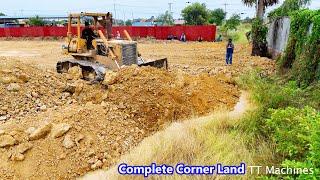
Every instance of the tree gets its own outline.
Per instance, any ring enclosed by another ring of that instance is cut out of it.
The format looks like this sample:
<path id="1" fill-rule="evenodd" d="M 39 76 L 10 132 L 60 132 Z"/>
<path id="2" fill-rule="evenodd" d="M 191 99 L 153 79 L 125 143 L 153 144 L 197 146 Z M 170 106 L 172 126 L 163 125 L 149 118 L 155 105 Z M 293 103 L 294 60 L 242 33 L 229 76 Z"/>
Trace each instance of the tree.
<path id="1" fill-rule="evenodd" d="M 289 11 L 300 10 L 300 9 L 305 7 L 307 5 L 311 3 L 311 0 L 285 0 L 283 4 L 282 3 L 282 7 L 285 8 L 283 9 Z"/>
<path id="2" fill-rule="evenodd" d="M 197 2 L 190 5 L 188 6 L 182 10 L 182 14 L 181 14 L 185 21 L 187 25 L 203 25 L 208 23 L 209 17 L 209 11 L 204 3 L 202 4 L 201 4 Z"/>
<path id="3" fill-rule="evenodd" d="M 42 20 L 44 19 L 41 19 L 37 14 L 37 16 L 30 18 L 29 19 L 29 25 L 34 26 L 44 26 L 45 24 L 46 23 Z"/>
<path id="4" fill-rule="evenodd" d="M 159 25 L 173 25 L 174 23 L 173 17 L 171 13 L 168 11 L 167 11 L 163 14 L 159 15 L 156 19 L 156 21 L 157 21 Z"/>
<path id="5" fill-rule="evenodd" d="M 125 23 L 126 26 L 131 26 L 132 24 L 132 20 L 128 19 Z"/>
<path id="6" fill-rule="evenodd" d="M 264 15 L 266 7 L 272 6 L 278 3 L 280 1 L 278 0 L 242 0 L 242 2 L 246 5 L 251 7 L 255 5 L 256 5 L 256 18 L 262 19 Z"/>
<path id="7" fill-rule="evenodd" d="M 278 3 L 280 1 L 278 0 L 242 0 L 243 3 L 248 6 L 252 6 L 256 5 L 256 18 L 253 23 L 252 30 L 252 55 L 265 56 L 267 56 L 267 46 L 266 35 L 265 31 L 266 27 L 263 23 L 263 19 L 265 12 L 266 7 L 271 6 Z"/>
<path id="8" fill-rule="evenodd" d="M 117 20 L 117 25 L 124 26 L 125 24 L 124 20 Z"/>
<path id="9" fill-rule="evenodd" d="M 0 12 L 0 16 L 6 16 L 4 13 Z"/>
<path id="10" fill-rule="evenodd" d="M 277 18 L 278 17 L 288 16 L 290 12 L 292 12 L 307 7 L 305 6 L 311 3 L 311 0 L 285 0 L 281 6 L 279 8 L 275 9 L 268 14 L 268 18 L 273 19 Z"/>
<path id="11" fill-rule="evenodd" d="M 237 28 L 241 23 L 241 17 L 237 14 L 232 15 L 226 22 L 225 25 L 224 25 L 227 31 L 232 30 L 237 30 Z"/>
<path id="12" fill-rule="evenodd" d="M 224 19 L 225 21 L 226 15 L 226 14 L 223 9 L 219 8 L 217 9 L 216 9 L 212 11 L 210 11 L 210 14 L 209 23 L 219 25 L 217 26 L 221 26 L 223 21 Z"/>
<path id="13" fill-rule="evenodd" d="M 233 30 L 236 31 L 238 27 L 241 23 L 241 19 L 240 15 L 236 14 L 233 14 L 228 20 L 227 19 L 225 23 L 220 29 L 220 30 L 223 34 L 226 37 L 234 39 L 232 40 L 237 40 L 239 37 L 235 34 L 237 33 L 231 33 L 231 34 L 228 32 Z"/>
<path id="14" fill-rule="evenodd" d="M 124 20 L 120 19 L 113 19 L 115 25 L 117 25 L 121 26 L 125 25 L 125 24 Z"/>

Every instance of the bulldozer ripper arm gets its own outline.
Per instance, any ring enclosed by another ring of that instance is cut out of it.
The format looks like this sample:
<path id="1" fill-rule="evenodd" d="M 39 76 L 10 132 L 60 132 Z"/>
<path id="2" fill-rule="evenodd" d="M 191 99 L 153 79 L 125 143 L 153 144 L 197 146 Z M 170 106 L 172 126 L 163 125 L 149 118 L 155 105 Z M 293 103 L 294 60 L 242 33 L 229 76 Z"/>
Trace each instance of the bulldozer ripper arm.
<path id="1" fill-rule="evenodd" d="M 113 49 L 110 49 L 108 45 L 108 41 L 107 38 L 106 38 L 101 30 L 98 30 L 98 33 L 100 37 L 103 41 L 106 46 L 109 50 L 109 52 L 112 58 L 115 62 L 118 68 L 119 70 L 120 68 L 120 67 L 116 59 L 116 57 L 112 50 Z"/>

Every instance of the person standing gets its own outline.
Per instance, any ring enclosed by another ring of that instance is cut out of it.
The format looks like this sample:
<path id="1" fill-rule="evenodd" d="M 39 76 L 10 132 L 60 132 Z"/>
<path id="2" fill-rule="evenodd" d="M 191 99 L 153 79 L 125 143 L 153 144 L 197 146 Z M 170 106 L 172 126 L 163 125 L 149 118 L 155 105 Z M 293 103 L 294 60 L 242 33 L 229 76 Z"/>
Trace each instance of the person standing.
<path id="1" fill-rule="evenodd" d="M 221 42 L 222 40 L 222 35 L 220 33 L 218 37 L 214 42 Z"/>
<path id="2" fill-rule="evenodd" d="M 116 39 L 119 40 L 121 39 L 121 36 L 119 31 L 117 31 L 116 34 Z"/>
<path id="3" fill-rule="evenodd" d="M 234 49 L 234 44 L 232 43 L 232 39 L 230 39 L 229 38 L 228 43 L 226 47 L 226 65 L 232 65 L 232 61 Z"/>
<path id="4" fill-rule="evenodd" d="M 183 32 L 182 35 L 180 37 L 180 41 L 185 42 L 186 42 L 186 36 Z"/>
<path id="5" fill-rule="evenodd" d="M 112 37 L 112 21 L 113 23 L 112 15 L 109 11 L 106 15 L 107 16 L 102 16 L 102 20 L 98 20 L 99 24 L 105 28 L 107 39 L 111 39 Z"/>
<path id="6" fill-rule="evenodd" d="M 94 33 L 94 32 L 90 27 L 90 25 L 88 21 L 85 22 L 85 27 L 82 31 L 82 33 L 81 38 L 86 40 L 87 49 L 89 49 L 87 50 L 93 49 L 92 43 L 93 39 L 95 39 L 97 37 Z"/>

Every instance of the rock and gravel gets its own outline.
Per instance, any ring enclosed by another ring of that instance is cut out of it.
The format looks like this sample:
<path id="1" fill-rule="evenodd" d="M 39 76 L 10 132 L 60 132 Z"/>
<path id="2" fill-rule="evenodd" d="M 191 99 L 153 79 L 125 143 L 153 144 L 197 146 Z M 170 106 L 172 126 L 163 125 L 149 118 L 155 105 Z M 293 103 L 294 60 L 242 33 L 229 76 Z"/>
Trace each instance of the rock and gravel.
<path id="1" fill-rule="evenodd" d="M 109 166 L 118 158 L 148 136 L 174 121 L 184 119 L 191 116 L 207 114 L 219 108 L 232 108 L 238 99 L 239 92 L 236 86 L 220 77 L 213 78 L 207 74 L 203 74 L 195 76 L 186 74 L 182 71 L 171 72 L 149 67 L 140 68 L 133 66 L 124 68 L 118 72 L 112 74 L 106 85 L 93 85 L 95 89 L 91 92 L 92 87 L 81 80 L 67 80 L 60 87 L 59 82 L 53 82 L 59 90 L 57 95 L 52 97 L 57 97 L 57 101 L 62 101 L 66 103 L 58 103 L 53 106 L 49 105 L 50 100 L 45 91 L 29 92 L 30 96 L 24 95 L 25 85 L 21 85 L 20 93 L 26 97 L 25 101 L 35 102 L 40 109 L 36 112 L 20 115 L 14 115 L 2 125 L 3 129 L 10 132 L 15 131 L 14 135 L 4 135 L 10 139 L 3 142 L 4 151 L 12 155 L 4 155 L 0 159 L 7 162 L 6 166 L 0 166 L 0 173 L 2 168 L 8 168 L 13 171 L 22 167 L 14 162 L 25 164 L 34 162 L 37 172 L 33 172 L 32 177 L 37 178 L 44 177 L 48 171 L 55 172 L 49 175 L 53 178 L 73 178 L 95 169 Z M 7 94 L 14 102 L 21 100 L 10 94 Z M 40 75 L 47 73 L 36 69 Z M 53 74 L 49 77 L 54 78 L 60 74 Z M 28 170 L 29 166 L 24 166 L 24 171 Z M 24 103 L 20 108 L 27 109 Z M 43 105 L 49 106 L 44 111 Z M 11 109 L 9 102 L 5 104 Z M 32 75 L 28 82 L 33 81 Z M 59 77 L 55 81 L 60 81 Z M 14 173 L 10 175 L 18 175 Z"/>

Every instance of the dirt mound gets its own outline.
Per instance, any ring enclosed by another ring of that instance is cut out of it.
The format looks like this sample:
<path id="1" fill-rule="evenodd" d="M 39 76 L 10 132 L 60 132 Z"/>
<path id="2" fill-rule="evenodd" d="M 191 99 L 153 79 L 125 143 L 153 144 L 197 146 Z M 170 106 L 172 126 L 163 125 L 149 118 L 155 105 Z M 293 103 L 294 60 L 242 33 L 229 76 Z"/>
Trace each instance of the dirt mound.
<path id="1" fill-rule="evenodd" d="M 226 79 L 210 76 L 207 74 L 203 74 L 196 76 L 188 75 L 181 71 L 168 72 L 158 69 L 146 67 L 139 68 L 129 67 L 121 70 L 114 78 L 109 81 L 109 88 L 107 101 L 118 102 L 119 106 L 129 110 L 132 113 L 139 119 L 145 118 L 144 122 L 140 124 L 147 126 L 149 128 L 158 127 L 165 122 L 172 121 L 189 117 L 192 115 L 202 115 L 206 113 L 211 112 L 215 109 L 223 107 L 226 108 L 232 108 L 235 102 L 237 101 L 239 93 L 232 82 L 226 82 Z M 153 124 L 159 124 L 156 126 Z"/>
<path id="2" fill-rule="evenodd" d="M 104 85 L 88 85 L 80 80 L 73 80 L 72 77 L 67 78 L 54 72 L 42 71 L 36 68 L 16 62 L 8 63 L 3 59 L 5 70 L 1 70 L 1 77 L 11 77 L 16 80 L 9 82 L 0 82 L 2 96 L 6 100 L 0 105 L 8 107 L 4 112 L 10 115 L 10 120 L 6 120 L 0 127 L 0 178 L 32 179 L 47 178 L 57 179 L 66 178 L 73 178 L 95 169 L 112 165 L 123 154 L 167 123 L 192 116 L 206 114 L 220 107 L 232 108 L 238 99 L 239 91 L 229 78 L 214 76 L 206 74 L 194 76 L 178 71 L 170 72 L 149 67 L 138 68 L 134 66 L 122 69 L 118 74 L 110 72 L 106 82 L 108 86 L 107 90 Z M 20 115 L 14 111 L 16 106 L 25 111 L 31 110 L 37 112 L 30 112 Z M 18 75 L 25 72 L 29 81 L 20 81 Z M 37 99 L 46 107 L 44 111 L 37 103 Z M 66 91 L 71 95 L 63 100 L 62 96 Z M 36 91 L 38 97 L 34 98 L 31 91 Z M 31 98 L 24 94 L 31 93 Z"/>
<path id="3" fill-rule="evenodd" d="M 81 104 L 90 101 L 98 102 L 94 99 L 101 99 L 100 97 L 104 91 L 99 85 L 92 86 L 87 84 L 86 82 L 78 79 L 72 79 L 72 77 L 67 78 L 67 77 L 50 70 L 44 71 L 28 64 L 23 64 L 12 58 L 0 58 L 0 94 L 1 98 L 0 105 L 0 120 L 18 119 L 22 119 L 23 117 L 45 111 L 49 108 L 56 108 L 60 106 L 77 103 Z"/>

